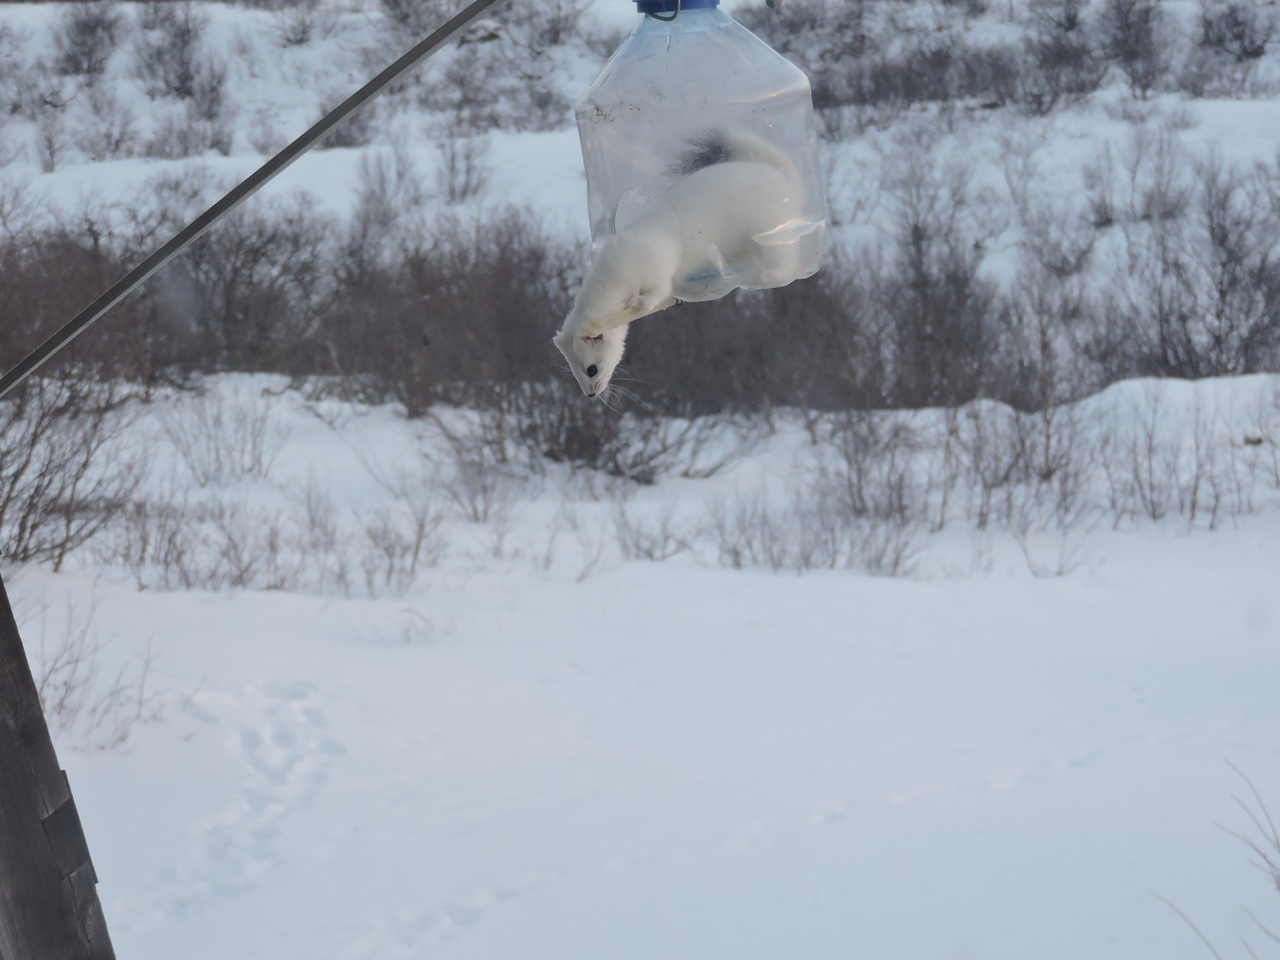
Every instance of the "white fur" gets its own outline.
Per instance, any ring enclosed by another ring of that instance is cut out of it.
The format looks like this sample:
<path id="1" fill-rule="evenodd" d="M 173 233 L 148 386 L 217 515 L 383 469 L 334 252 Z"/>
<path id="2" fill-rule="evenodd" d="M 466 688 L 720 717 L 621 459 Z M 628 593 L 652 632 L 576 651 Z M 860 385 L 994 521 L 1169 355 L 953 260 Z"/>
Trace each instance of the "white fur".
<path id="1" fill-rule="evenodd" d="M 746 273 L 765 284 L 784 283 L 795 275 L 797 255 L 795 243 L 774 239 L 796 216 L 803 200 L 802 185 L 795 168 L 785 154 L 751 134 L 723 134 L 733 159 L 678 177 L 640 215 L 600 245 L 570 312 L 554 340 L 587 397 L 598 397 L 605 391 L 623 352 L 628 323 L 680 302 L 680 280 L 711 269 Z"/>

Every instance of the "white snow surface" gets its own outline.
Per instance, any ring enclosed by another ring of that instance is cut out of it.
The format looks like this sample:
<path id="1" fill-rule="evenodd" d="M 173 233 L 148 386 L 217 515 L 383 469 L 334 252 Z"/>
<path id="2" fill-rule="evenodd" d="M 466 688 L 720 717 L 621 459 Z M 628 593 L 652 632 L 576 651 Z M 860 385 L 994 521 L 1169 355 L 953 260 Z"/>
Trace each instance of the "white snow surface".
<path id="1" fill-rule="evenodd" d="M 1037 579 L 1012 544 L 1000 542 L 976 574 L 944 560 L 969 541 L 954 528 L 928 537 L 915 575 L 889 580 L 840 571 L 799 575 L 721 569 L 694 552 L 664 562 L 624 561 L 612 550 L 587 577 L 575 562 L 543 563 L 559 500 L 608 516 L 584 480 L 554 473 L 520 488 L 505 545 L 490 546 L 495 527 L 450 520 L 444 556 L 402 594 L 378 599 L 272 591 L 140 592 L 120 570 L 82 560 L 61 574 L 28 567 L 10 584 L 30 647 L 56 635 L 57 611 L 89 609 L 106 671 L 150 650 L 161 719 L 134 725 L 124 747 L 100 751 L 83 735 L 62 734 L 59 744 L 91 846 L 118 955 L 143 960 L 222 958 L 703 958 L 707 957 L 1202 958 L 1205 947 L 1161 898 L 1178 905 L 1221 949 L 1276 912 L 1275 894 L 1222 826 L 1248 835 L 1253 828 L 1231 797 L 1250 798 L 1232 763 L 1279 804 L 1280 513 L 1273 502 L 1214 531 L 1175 523 L 1089 532 L 1082 560 L 1063 576 Z M 419 447 L 425 430 L 390 409 L 311 405 L 288 393 L 270 409 L 281 452 L 269 478 L 224 483 L 216 496 L 267 510 L 306 476 L 319 477 L 344 505 L 374 511 L 386 497 L 365 465 L 381 472 Z M 807 446 L 801 429 L 787 423 L 756 452 L 710 480 L 666 480 L 633 496 L 634 509 L 696 507 L 785 474 Z M 1276 381 L 1261 377 L 1161 387 L 1165 406 L 1243 407 Z M 279 380 L 230 376 L 209 384 L 215 395 L 253 397 Z M 1123 383 L 1089 403 L 1119 411 L 1155 388 Z M 132 429 L 139 443 L 176 401 L 163 401 Z"/>

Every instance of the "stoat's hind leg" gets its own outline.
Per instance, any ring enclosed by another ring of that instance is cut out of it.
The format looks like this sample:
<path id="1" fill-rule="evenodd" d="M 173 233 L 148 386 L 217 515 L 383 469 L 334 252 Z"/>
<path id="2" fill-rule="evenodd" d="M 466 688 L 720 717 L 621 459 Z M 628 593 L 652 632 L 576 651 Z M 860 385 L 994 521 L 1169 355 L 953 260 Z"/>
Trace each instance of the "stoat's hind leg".
<path id="1" fill-rule="evenodd" d="M 669 293 L 663 294 L 638 294 L 626 299 L 623 310 L 584 321 L 579 328 L 580 336 L 597 336 L 611 329 L 628 324 L 632 321 L 675 305 L 679 301 Z"/>
<path id="2" fill-rule="evenodd" d="M 666 308 L 675 302 L 675 298 L 671 296 L 671 291 L 669 289 L 662 291 L 644 291 L 636 293 L 627 299 L 624 304 L 627 308 L 635 313 L 636 318 L 642 317 Z"/>

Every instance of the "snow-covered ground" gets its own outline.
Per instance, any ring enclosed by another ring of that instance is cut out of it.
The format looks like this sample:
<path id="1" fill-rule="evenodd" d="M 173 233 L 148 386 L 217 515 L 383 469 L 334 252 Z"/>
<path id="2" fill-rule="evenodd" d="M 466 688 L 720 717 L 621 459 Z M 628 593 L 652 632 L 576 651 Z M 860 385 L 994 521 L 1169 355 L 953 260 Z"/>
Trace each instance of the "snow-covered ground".
<path id="1" fill-rule="evenodd" d="M 618 482 L 564 472 L 523 479 L 488 523 L 469 522 L 450 509 L 432 565 L 375 599 L 357 575 L 349 589 L 138 591 L 133 575 L 84 551 L 60 575 L 29 567 L 10 585 L 31 648 L 51 650 L 79 623 L 99 645 L 99 682 L 152 656 L 144 714 L 122 746 L 103 751 L 82 723 L 58 735 L 101 879 L 101 894 L 120 955 L 139 958 L 676 957 L 1203 958 L 1206 950 L 1164 897 L 1227 952 L 1239 933 L 1260 940 L 1247 913 L 1274 919 L 1277 899 L 1241 844 L 1216 826 L 1255 835 L 1233 795 L 1254 802 L 1233 764 L 1280 805 L 1280 552 L 1280 512 L 1264 467 L 1251 513 L 1215 524 L 1091 522 L 1063 576 L 1038 577 L 1010 535 L 993 533 L 983 548 L 962 519 L 921 538 L 914 576 L 882 579 L 844 571 L 789 573 L 725 569 L 704 544 L 662 562 L 624 559 L 615 542 Z M 228 378 L 209 387 L 225 403 L 268 403 L 267 470 L 190 490 L 288 526 L 287 494 L 312 479 L 350 524 L 386 508 L 392 465 L 415 463 L 431 431 L 383 409 L 309 405 L 295 394 L 258 402 L 270 379 Z M 755 451 L 709 480 L 666 479 L 625 499 L 636 517 L 670 507 L 698 514 L 803 465 L 808 439 L 787 421 Z M 1272 379 L 1120 386 L 1092 402 L 1118 412 L 1159 394 L 1166 410 L 1201 409 L 1226 418 L 1225 443 L 1247 428 L 1249 401 L 1272 396 Z M 158 403 L 131 429 L 161 475 L 186 469 L 163 438 L 179 436 L 169 404 Z M 357 557 L 358 525 L 342 532 Z"/>

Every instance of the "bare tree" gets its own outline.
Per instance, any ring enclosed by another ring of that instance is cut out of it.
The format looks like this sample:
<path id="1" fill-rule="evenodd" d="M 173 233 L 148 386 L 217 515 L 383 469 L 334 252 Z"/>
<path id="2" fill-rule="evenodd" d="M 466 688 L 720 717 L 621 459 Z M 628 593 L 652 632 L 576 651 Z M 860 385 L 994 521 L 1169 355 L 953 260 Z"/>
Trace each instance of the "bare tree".
<path id="1" fill-rule="evenodd" d="M 1097 39 L 1085 16 L 1089 5 L 1087 0 L 1036 0 L 1030 5 L 1031 29 L 1026 43 L 1031 68 L 1023 79 L 1022 100 L 1034 114 L 1046 114 L 1061 102 L 1077 100 L 1097 90 L 1106 74 L 1106 62 L 1097 49 Z"/>
<path id="2" fill-rule="evenodd" d="M 63 75 L 82 76 L 90 83 L 104 72 L 108 61 L 116 48 L 125 21 L 116 0 L 88 0 L 71 4 L 62 9 L 60 19 L 54 30 L 55 54 L 53 64 L 56 71 Z"/>
<path id="3" fill-rule="evenodd" d="M 145 454 L 140 450 L 121 450 L 117 443 L 131 418 L 126 395 L 116 384 L 90 381 L 81 371 L 70 371 L 58 379 L 31 378 L 0 404 L 0 532 L 5 545 L 5 560 L 12 563 L 49 562 L 59 570 L 70 553 L 92 539 L 123 510 L 144 476 Z"/>
<path id="4" fill-rule="evenodd" d="M 1100 18 L 1100 28 L 1104 53 L 1121 68 L 1133 93 L 1145 99 L 1164 81 L 1172 67 L 1172 39 L 1162 0 L 1103 0 Z"/>
<path id="5" fill-rule="evenodd" d="M 1275 35 L 1277 24 L 1275 11 L 1240 0 L 1201 0 L 1199 13 L 1200 45 L 1221 53 L 1238 63 L 1260 60 Z"/>
<path id="6" fill-rule="evenodd" d="M 164 95 L 184 100 L 195 96 L 201 67 L 203 38 L 209 22 L 208 16 L 189 0 L 171 3 L 153 3 L 146 9 L 140 25 L 142 29 L 135 43 L 135 70 L 153 99 Z"/>

